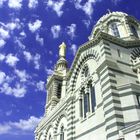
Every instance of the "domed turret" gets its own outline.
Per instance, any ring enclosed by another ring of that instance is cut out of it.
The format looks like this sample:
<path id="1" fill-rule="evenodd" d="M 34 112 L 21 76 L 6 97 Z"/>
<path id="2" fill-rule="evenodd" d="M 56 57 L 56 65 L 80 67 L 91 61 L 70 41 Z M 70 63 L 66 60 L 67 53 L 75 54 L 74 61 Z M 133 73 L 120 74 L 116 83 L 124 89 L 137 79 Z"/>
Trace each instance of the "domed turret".
<path id="1" fill-rule="evenodd" d="M 134 18 L 135 17 L 129 16 L 125 13 L 121 12 L 110 12 L 108 13 L 99 19 L 96 25 L 95 25 L 89 38 L 89 40 L 91 40 L 95 37 L 96 37 L 99 32 L 103 32 L 113 36 L 119 38 L 126 40 L 130 40 L 139 39 L 140 37 L 140 25 L 139 21 Z"/>

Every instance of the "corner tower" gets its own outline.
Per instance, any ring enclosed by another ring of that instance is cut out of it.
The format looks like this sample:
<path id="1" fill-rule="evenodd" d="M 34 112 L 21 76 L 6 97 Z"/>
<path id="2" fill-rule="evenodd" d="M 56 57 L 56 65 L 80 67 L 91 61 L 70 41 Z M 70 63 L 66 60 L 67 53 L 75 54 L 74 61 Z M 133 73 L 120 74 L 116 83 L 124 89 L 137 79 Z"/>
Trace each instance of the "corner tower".
<path id="1" fill-rule="evenodd" d="M 54 73 L 48 78 L 47 83 L 47 88 L 48 94 L 46 104 L 46 114 L 48 114 L 57 104 L 65 95 L 66 89 L 66 80 L 67 66 L 67 62 L 65 56 L 66 58 L 66 46 L 64 42 L 59 46 L 59 59 L 56 64 L 54 71 Z"/>

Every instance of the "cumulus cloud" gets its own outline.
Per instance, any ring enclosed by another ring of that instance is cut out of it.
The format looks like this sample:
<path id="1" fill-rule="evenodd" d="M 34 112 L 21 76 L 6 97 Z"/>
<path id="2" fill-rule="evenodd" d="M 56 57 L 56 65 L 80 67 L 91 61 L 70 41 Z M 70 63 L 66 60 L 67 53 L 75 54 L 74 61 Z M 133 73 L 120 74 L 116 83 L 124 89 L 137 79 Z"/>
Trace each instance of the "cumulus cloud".
<path id="1" fill-rule="evenodd" d="M 41 91 L 45 91 L 45 82 L 41 81 L 39 81 L 36 85 L 38 90 Z"/>
<path id="2" fill-rule="evenodd" d="M 38 0 L 29 0 L 28 7 L 31 8 L 36 8 L 38 5 Z"/>
<path id="3" fill-rule="evenodd" d="M 84 11 L 86 15 L 88 15 L 90 18 L 93 12 L 93 5 L 97 2 L 102 0 L 90 0 L 86 1 L 83 5 L 82 2 L 84 1 L 80 0 L 74 0 L 74 4 L 76 9 L 79 9 Z"/>
<path id="4" fill-rule="evenodd" d="M 16 23 L 12 22 L 10 23 L 9 23 L 6 25 L 9 30 L 14 30 L 16 27 Z"/>
<path id="5" fill-rule="evenodd" d="M 53 36 L 53 38 L 58 38 L 61 30 L 61 26 L 59 25 L 55 25 L 51 27 L 51 31 Z"/>
<path id="6" fill-rule="evenodd" d="M 6 57 L 6 62 L 9 66 L 13 66 L 12 67 L 16 65 L 19 60 L 17 57 L 10 53 L 10 55 L 9 53 Z"/>
<path id="7" fill-rule="evenodd" d="M 25 49 L 26 47 L 22 42 L 20 37 L 14 37 L 14 41 L 18 46 L 19 47 L 22 49 Z"/>
<path id="8" fill-rule="evenodd" d="M 72 24 L 69 26 L 67 26 L 66 31 L 67 29 L 67 33 L 71 38 L 72 40 L 75 36 L 76 26 L 76 24 Z"/>
<path id="9" fill-rule="evenodd" d="M 0 84 L 2 84 L 5 80 L 6 74 L 4 72 L 0 71 Z"/>
<path id="10" fill-rule="evenodd" d="M 48 75 L 52 75 L 54 71 L 53 70 L 46 67 L 45 66 L 45 70 L 47 74 Z"/>
<path id="11" fill-rule="evenodd" d="M 1 39 L 0 40 L 0 48 L 1 48 L 6 44 L 5 40 Z"/>
<path id="12" fill-rule="evenodd" d="M 22 0 L 9 0 L 8 3 L 9 8 L 16 9 L 21 9 L 22 5 Z"/>
<path id="13" fill-rule="evenodd" d="M 39 36 L 39 34 L 36 34 L 36 41 L 39 42 L 39 43 L 42 47 L 44 43 L 44 39 Z"/>
<path id="14" fill-rule="evenodd" d="M 42 25 L 42 21 L 41 21 L 37 19 L 35 22 L 31 23 L 32 22 L 28 23 L 29 30 L 33 33 L 38 30 L 41 26 Z"/>
<path id="15" fill-rule="evenodd" d="M 0 88 L 2 94 L 3 93 L 7 95 L 11 95 L 14 96 L 18 98 L 24 97 L 27 91 L 25 86 L 23 84 L 23 86 L 19 84 L 15 84 L 17 85 L 14 87 L 12 87 L 9 85 L 10 84 L 5 82 Z"/>
<path id="16" fill-rule="evenodd" d="M 16 84 L 16 87 L 12 89 L 13 95 L 18 98 L 24 97 L 27 91 L 26 87 L 24 86 L 19 85 L 21 84 Z"/>
<path id="17" fill-rule="evenodd" d="M 0 125 L 0 134 L 12 134 L 10 135 L 14 134 L 21 135 L 29 132 L 33 133 L 33 131 L 41 119 L 41 118 L 42 117 L 38 118 L 34 116 L 30 116 L 30 118 L 26 120 L 22 119 L 21 119 L 17 122 L 8 122 L 1 124 Z"/>
<path id="18" fill-rule="evenodd" d="M 0 124 L 0 134 L 6 134 L 11 130 L 11 126 L 8 124 Z"/>
<path id="19" fill-rule="evenodd" d="M 75 56 L 77 50 L 77 46 L 74 44 L 72 44 L 72 46 L 70 48 L 71 51 L 74 56 Z"/>
<path id="20" fill-rule="evenodd" d="M 87 28 L 88 28 L 90 24 L 90 20 L 82 20 L 82 21 Z"/>
<path id="21" fill-rule="evenodd" d="M 3 61 L 4 60 L 6 56 L 4 54 L 0 54 L 0 61 Z"/>
<path id="22" fill-rule="evenodd" d="M 21 70 L 15 69 L 15 73 L 19 78 L 21 83 L 22 82 L 26 82 L 28 80 L 29 76 L 25 70 Z"/>
<path id="23" fill-rule="evenodd" d="M 62 8 L 64 4 L 65 0 L 61 0 L 57 2 L 58 1 L 48 0 L 47 5 L 49 7 L 53 9 L 59 17 L 63 14 Z"/>
<path id="24" fill-rule="evenodd" d="M 25 58 L 27 62 L 30 62 L 32 60 L 32 56 L 30 52 L 24 51 L 23 53 Z"/>
<path id="25" fill-rule="evenodd" d="M 5 1 L 8 1 L 6 0 L 0 0 L 0 7 L 2 7 Z"/>
<path id="26" fill-rule="evenodd" d="M 8 31 L 2 27 L 0 27 L 0 38 L 5 39 L 6 39 L 10 37 L 9 35 L 9 31 Z"/>
<path id="27" fill-rule="evenodd" d="M 36 54 L 33 59 L 34 65 L 35 65 L 35 69 L 39 69 L 40 67 L 40 63 L 39 65 L 40 57 L 42 57 L 38 54 Z"/>

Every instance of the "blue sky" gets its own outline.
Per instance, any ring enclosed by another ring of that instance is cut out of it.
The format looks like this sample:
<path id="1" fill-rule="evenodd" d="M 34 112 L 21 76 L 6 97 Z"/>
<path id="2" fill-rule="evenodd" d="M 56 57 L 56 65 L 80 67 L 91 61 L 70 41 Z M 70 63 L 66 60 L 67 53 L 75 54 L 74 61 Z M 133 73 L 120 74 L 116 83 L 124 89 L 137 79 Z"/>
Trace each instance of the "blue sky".
<path id="1" fill-rule="evenodd" d="M 52 0 L 0 0 L 0 140 L 34 140 L 34 130 L 41 117 L 43 116 L 47 93 L 45 87 L 47 77 L 52 73 L 55 64 L 58 58 L 58 46 L 64 41 L 67 46 L 67 59 L 70 67 L 76 51 L 80 45 L 87 41 L 93 27 L 100 17 L 107 13 L 107 9 L 114 11 L 122 11 L 134 16 L 138 19 L 140 19 L 140 0 L 58 0 L 60 1 Z"/>

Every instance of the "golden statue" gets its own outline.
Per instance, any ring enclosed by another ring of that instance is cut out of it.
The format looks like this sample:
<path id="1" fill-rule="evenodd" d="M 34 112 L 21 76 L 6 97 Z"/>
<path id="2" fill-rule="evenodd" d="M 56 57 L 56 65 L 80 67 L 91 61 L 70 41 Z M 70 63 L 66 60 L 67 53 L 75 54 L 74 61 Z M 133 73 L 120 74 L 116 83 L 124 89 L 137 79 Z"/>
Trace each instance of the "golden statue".
<path id="1" fill-rule="evenodd" d="M 62 42 L 62 43 L 59 47 L 59 57 L 65 57 L 66 53 L 66 46 L 64 42 Z"/>

